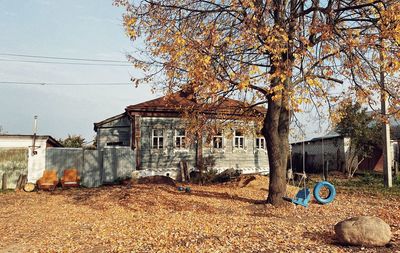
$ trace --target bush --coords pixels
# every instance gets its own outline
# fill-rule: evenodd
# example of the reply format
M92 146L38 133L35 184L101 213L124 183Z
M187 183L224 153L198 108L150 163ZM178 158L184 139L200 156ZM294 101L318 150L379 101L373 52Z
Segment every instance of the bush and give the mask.
M375 184L377 180L376 179L373 175L369 173L365 173L360 179L360 182L365 185L371 185Z
M400 175L398 175L393 179L393 183L398 186L400 186Z

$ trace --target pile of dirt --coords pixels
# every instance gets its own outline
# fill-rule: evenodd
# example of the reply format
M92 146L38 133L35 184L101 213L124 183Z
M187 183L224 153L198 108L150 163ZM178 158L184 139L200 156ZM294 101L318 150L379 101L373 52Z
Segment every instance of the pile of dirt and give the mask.
M238 177L236 183L237 187L242 188L265 189L268 189L269 183L269 177L267 176L260 175L256 174L252 174L250 175L242 175ZM296 194L299 189L298 187L291 185L287 184L287 194Z
M142 184L161 184L173 186L175 187L176 185L175 181L171 178L166 176L161 176L157 175L155 176L151 176L139 178L137 181L137 183Z
M260 175L256 175L255 174L251 175L241 175L241 176L237 178L237 186L241 188L245 188L243 187L250 188L260 189L263 188L268 188L269 182L269 177Z

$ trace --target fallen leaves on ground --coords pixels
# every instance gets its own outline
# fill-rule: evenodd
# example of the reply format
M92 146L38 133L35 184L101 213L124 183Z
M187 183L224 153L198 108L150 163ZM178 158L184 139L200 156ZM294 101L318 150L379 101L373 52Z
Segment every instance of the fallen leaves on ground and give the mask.
M267 196L268 180L258 176L256 180L239 187L237 183L206 186L190 185L191 193L180 192L175 187L164 185L138 184L131 187L112 186L88 189L74 189L27 193L23 192L0 194L0 252L357 252L361 250L365 252L400 252L400 196L385 197L378 195L370 196L338 190L338 195L332 204L322 205L312 202L308 208L288 204L278 208L260 203ZM333 227L338 221L358 215L371 215L380 217L391 225L393 238L389 247L377 248L345 247L338 245L334 237ZM295 189L289 189L290 194L294 194Z

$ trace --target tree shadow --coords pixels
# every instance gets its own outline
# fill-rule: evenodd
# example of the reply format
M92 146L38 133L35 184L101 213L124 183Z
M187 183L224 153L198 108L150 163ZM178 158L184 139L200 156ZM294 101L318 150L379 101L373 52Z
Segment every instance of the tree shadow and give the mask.
M212 199L232 201L238 201L254 205L264 203L263 201L242 197L236 194L232 194L221 192L215 192L204 190L193 190L189 193L178 191L176 187L167 185L149 184L135 184L131 186L115 185L102 186L95 188L69 188L65 189L59 188L52 192L40 192L40 194L47 194L55 196L60 196L64 197L66 203L85 206L97 210L106 210L113 205L118 205L132 211L145 210L149 212L156 211L152 207L156 206L161 204L165 209L173 211L180 211L207 210L207 212L218 212L217 208L210 205L205 202L188 198L181 198L184 196L194 196L206 199ZM169 194L157 194L161 191Z
M235 194L231 195L227 193L222 193L209 191L201 190L193 190L187 194L195 196L206 198L210 198L222 200L231 200L254 204L257 200L241 197ZM164 190L168 192L168 193L177 195L182 193L175 190L167 189Z
M104 202L105 201L109 201L116 202L120 198L126 198L127 191L123 191L129 188L118 185L110 185L108 186L103 186L95 188L86 188L82 187L76 188L59 188L52 192L44 192L40 194L46 194L58 196L64 196L66 203L74 205L84 205L97 210L106 210L107 208ZM104 198L103 202L98 200L99 197ZM117 189L121 189L117 191Z

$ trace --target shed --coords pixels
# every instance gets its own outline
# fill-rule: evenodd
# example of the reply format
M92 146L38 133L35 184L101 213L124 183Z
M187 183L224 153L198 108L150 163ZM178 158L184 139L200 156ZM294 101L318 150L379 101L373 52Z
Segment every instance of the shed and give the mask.
M15 188L16 182L20 174L24 174L28 176L28 182L35 183L41 176L45 168L45 164L46 148L51 147L63 147L60 143L52 137L48 135L34 135L12 134L0 134L0 171L1 175L7 172L7 188Z

